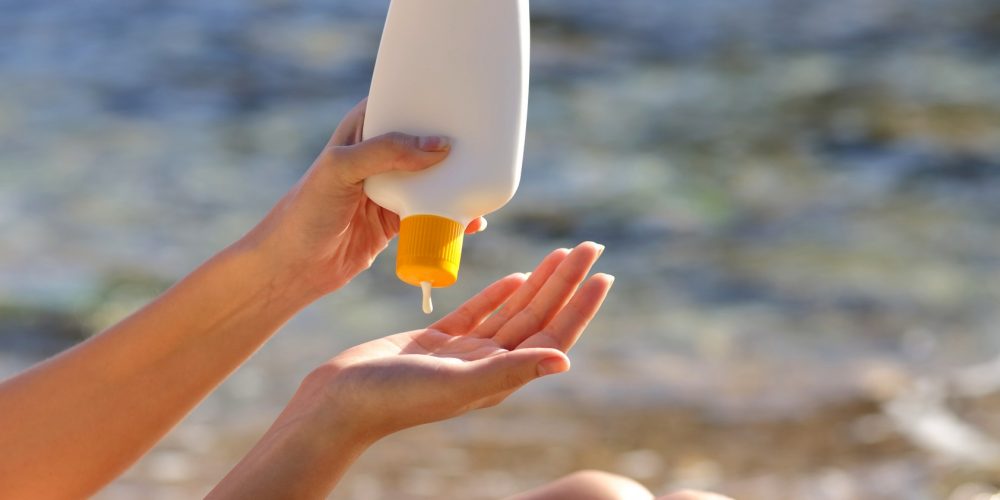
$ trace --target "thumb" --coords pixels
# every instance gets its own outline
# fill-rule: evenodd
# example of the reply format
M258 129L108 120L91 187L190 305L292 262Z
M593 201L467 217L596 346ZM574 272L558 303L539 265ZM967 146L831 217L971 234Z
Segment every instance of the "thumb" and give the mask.
M543 348L530 348L511 351L472 362L467 365L468 376L461 378L468 383L467 389L471 398L483 398L515 390L540 377L569 371L570 362L564 353L555 349Z
M359 184L367 178L377 174L392 171L417 171L425 169L440 162L447 156L450 149L450 140L445 136L415 136L399 133L391 133L367 140L351 146L334 146L331 152L336 168L348 184Z

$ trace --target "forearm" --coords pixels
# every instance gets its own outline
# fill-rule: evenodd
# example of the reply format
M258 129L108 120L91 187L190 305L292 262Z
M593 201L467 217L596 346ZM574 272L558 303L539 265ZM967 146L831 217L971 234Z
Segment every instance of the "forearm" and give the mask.
M298 500L326 498L352 464L376 439L364 431L347 414L336 409L328 410L312 404L318 401L316 394L301 394L309 390L308 381L282 414L254 447L215 488L207 497L214 500L251 498L263 500ZM306 401L302 405L296 401Z
M315 298L312 292L294 287L295 273L271 269L260 252L237 245L214 257L151 304L115 326L72 349L0 385L0 450L0 498L83 497L93 493L133 463L281 326L292 315Z

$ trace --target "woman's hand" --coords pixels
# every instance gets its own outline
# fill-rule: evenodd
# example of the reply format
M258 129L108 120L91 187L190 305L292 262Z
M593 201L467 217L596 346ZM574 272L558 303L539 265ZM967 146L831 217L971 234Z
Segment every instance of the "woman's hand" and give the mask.
M453 417L474 409L495 405L532 380L570 369L566 352L573 346L601 306L614 280L604 273L585 278L604 248L594 243L584 243L572 250L560 249L547 256L531 275L515 274L497 281L451 314L426 329L389 336L347 350L310 373L290 403L258 444L212 493L211 498L243 498L252 491L255 498L321 498L327 495L353 460L372 442L402 429Z
M584 243L572 251L558 250L549 255L528 278L525 274L511 275L493 284L453 313L426 329L393 335L357 346L337 356L313 373L308 383L322 387L326 400L317 403L351 409L352 420L364 424L364 433L377 438L405 428L453 417L471 410L496 405L513 392L534 379L568 370L569 362L565 353L576 341L600 307L613 282L610 276L597 274L577 290L603 249L594 243ZM496 315L489 316L501 306Z
M304 176L278 203L261 223L240 242L245 246L262 250L277 271L286 273L285 281L307 286L311 294L318 295L328 293L344 285L360 272L368 268L400 228L397 215L375 204L363 192L363 182L367 177L390 171L420 171L441 162L449 154L449 143L446 137L416 137L398 133L381 136L361 142L366 101L362 101L343 120L324 149ZM470 225L467 232L475 232L485 227L485 220L479 219Z

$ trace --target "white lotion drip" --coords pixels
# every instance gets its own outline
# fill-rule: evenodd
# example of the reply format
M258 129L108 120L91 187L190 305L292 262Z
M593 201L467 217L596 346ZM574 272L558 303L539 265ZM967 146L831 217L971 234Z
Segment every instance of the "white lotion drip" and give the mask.
M422 296L422 307L424 314L431 314L433 311L433 306L431 294L432 290L432 283L424 281L426 282L421 282Z

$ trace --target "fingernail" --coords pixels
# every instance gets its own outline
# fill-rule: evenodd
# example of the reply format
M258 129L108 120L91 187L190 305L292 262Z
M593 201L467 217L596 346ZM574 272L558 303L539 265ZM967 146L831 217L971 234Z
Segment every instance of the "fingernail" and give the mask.
M421 136L418 141L418 145L419 149L429 152L437 152L442 151L448 148L450 141L447 137L441 136Z
M605 275L608 279L609 283L609 287L615 283L616 277L613 275L609 274L605 274Z
M565 359L561 358L551 358L544 360L537 365L537 373L539 377L561 373L568 371L569 367Z
M598 249L598 257L600 257L604 252L606 248L605 245L595 243Z
M481 225L478 232L482 232L486 230L488 226L488 220L484 218L481 218Z

